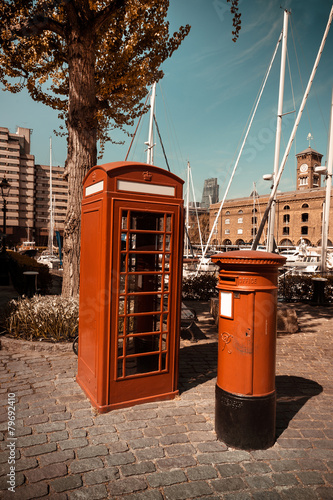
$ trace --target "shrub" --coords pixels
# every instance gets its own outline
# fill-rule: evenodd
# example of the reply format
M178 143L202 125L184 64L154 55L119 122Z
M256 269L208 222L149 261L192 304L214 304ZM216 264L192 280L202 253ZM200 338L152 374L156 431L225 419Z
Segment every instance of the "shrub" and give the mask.
M48 266L39 263L34 259L26 255L22 255L15 252L8 251L7 254L8 255L9 269L10 274L13 285L17 292L21 295L25 293L25 281L23 272L28 271L36 271L39 273L38 278L38 285L42 294L46 294L50 289L52 285L52 276L50 275Z
M288 275L283 277L279 280L279 284L278 293L281 298L287 302L298 301L304 301L313 300L313 278L321 276L314 276ZM325 302L333 302L333 276L326 276L327 281L325 285Z
M216 276L209 274L202 273L202 274L194 277L184 278L182 284L182 296L183 300L197 300L206 301L213 297L217 296L218 293L216 287L218 280Z
M37 295L32 298L24 298L10 301L5 312L3 322L7 332L17 338L29 340L43 340L51 342L57 342L72 341L78 334L78 300L71 298L64 298L60 296L39 296Z

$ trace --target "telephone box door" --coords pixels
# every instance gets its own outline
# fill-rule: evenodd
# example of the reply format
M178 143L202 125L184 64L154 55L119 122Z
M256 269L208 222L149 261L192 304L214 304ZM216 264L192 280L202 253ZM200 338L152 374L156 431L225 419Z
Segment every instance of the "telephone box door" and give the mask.
M179 215L180 206L156 203L128 202L124 200L113 200L113 239L111 331L111 356L109 398L113 406L128 401L146 400L156 394L169 396L176 391L177 383L175 371L178 315L177 304L179 291L176 277L179 270L179 239L182 231L179 225L182 219Z

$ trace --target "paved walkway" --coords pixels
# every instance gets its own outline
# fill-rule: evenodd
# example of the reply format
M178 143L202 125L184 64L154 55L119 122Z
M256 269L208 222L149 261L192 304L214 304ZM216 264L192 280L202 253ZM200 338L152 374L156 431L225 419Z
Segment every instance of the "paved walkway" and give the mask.
M292 500L333 499L332 347L333 341L333 308L298 306L301 331L296 334L279 335L277 343L277 441L269 450L250 452L232 449L217 440L214 430L214 398L217 358L216 329L208 312L208 305L199 304L199 324L202 339L195 343L182 340L180 358L180 397L172 401L152 403L97 415L75 380L77 360L71 349L33 350L24 343L3 338L0 353L0 452L0 497L24 499L40 498L71 499L185 500L189 499L272 500ZM15 441L8 434L8 409L15 418ZM15 408L11 406L11 394L15 394ZM8 490L13 485L14 493Z

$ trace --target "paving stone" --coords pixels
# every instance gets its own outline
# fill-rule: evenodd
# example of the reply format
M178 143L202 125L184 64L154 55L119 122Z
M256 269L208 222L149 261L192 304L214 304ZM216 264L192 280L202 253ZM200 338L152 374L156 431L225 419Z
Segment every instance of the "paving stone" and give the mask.
M190 443L187 443L183 444L177 444L171 445L165 448L165 451L167 455L171 457L173 456L190 455L195 453L195 449Z
M164 490L165 496L167 500L185 500L193 498L199 498L200 496L207 495L211 494L213 490L206 482L200 481L190 483L184 483L176 485L165 487Z
M70 465L70 471L73 473L80 473L90 471L101 468L104 466L103 461L98 457L92 457L94 458L90 458L72 461Z
M44 467L38 468L31 470L25 472L25 475L30 483L38 482L45 479L49 479L57 477L65 476L67 473L67 466L63 463L59 463L55 464L52 464Z
M278 473L272 474L272 478L276 486L292 486L300 484L297 478L294 473L286 472L287 473L281 472L283 473Z
M147 480L150 486L154 488L158 488L178 483L182 483L187 481L187 477L182 470L172 470L174 471L163 472L159 472L154 474L148 475Z
M60 411L56 413L52 413L50 416L50 419L52 422L68 420L71 418L71 413L66 411Z
M64 430L66 428L66 424L63 422L48 422L46 423L38 424L34 426L36 432L39 433L47 433Z
M284 500L317 500L318 498L317 494L312 489L306 488L289 488L282 491L281 490L281 495ZM261 499L264 500L264 498Z
M78 475L70 475L65 477L56 479L50 482L50 485L55 492L68 492L68 491L73 489L78 488L82 485L82 480L80 476Z
M104 445L93 446L89 445L88 447L85 447L77 450L77 456L79 459L86 458L101 456L104 456L109 454L108 448Z
M91 427L93 425L93 421L91 417L87 417L83 418L79 418L73 419L69 420L66 425L68 429L74 429Z
M140 438L130 441L129 444L130 448L135 449L140 449L144 448L157 446L159 445L159 441L157 439L153 438Z
M325 484L325 482L321 474L315 471L299 471L298 473L297 471L297 476L303 484L307 486L310 485L320 485Z
M132 452L128 451L129 452L121 453L117 453L113 455L110 455L105 458L105 463L109 466L118 466L128 464L135 462L135 457Z
M147 461L148 462L143 462L135 464L123 465L120 469L123 475L125 476L140 475L155 472L156 470L155 464L153 462Z
M119 473L117 468L115 467L106 467L108 468L103 468L96 470L84 473L83 476L84 483L88 485L91 485L103 483L113 480L115 480L119 478Z
M101 499L108 498L107 490L105 485L98 484L98 485L91 486L77 489L73 491L68 492L68 498L71 500L96 500Z
M39 462L41 467L43 467L50 464L54 464L64 462L68 460L74 459L74 451L72 450L67 450L65 451L54 451L56 452L46 454L39 457Z
M34 457L30 457L28 458L21 458L15 462L15 470L18 471L23 471L31 469L37 467L38 465L37 459Z
M163 459L157 460L157 464L160 469L175 469L184 467L184 468L193 466L197 464L196 459L192 456L182 456L180 457L165 458Z
M22 437L17 440L16 445L19 448L30 447L36 445L43 444L47 442L47 438L46 434L35 434L28 436Z
M189 441L188 436L185 434L171 434L164 436L160 437L159 442L160 444L164 446L169 445L183 443L188 443Z
M274 486L274 482L271 477L270 477L262 475L260 476L249 476L245 478L245 480L251 489L269 489L273 487Z
M214 467L206 465L201 465L203 466L198 466L186 469L186 474L189 480L197 481L198 480L204 480L216 478L218 475L216 470Z
M59 447L60 445L61 450L72 449L80 448L85 447L89 444L87 439L85 438L77 438L73 439L70 439L59 442Z
M16 489L14 495L21 500L28 500L47 496L49 489L48 485L44 483L37 484L31 484L33 485L26 484ZM13 499L13 493L8 491L2 493L2 500Z
M143 460L144 461L149 460L153 460L155 459L164 457L165 452L163 448L159 447L151 447L153 448L149 448L138 450L136 450L135 453L136 456L139 461Z
M62 430L64 431L53 432L49 434L49 441L52 442L57 442L62 441L68 439L68 433L66 430Z
M24 455L27 457L42 455L42 454L56 451L57 447L56 443L48 443L46 444L38 445L29 447L24 450Z
M225 478L221 479L212 480L210 484L212 485L215 490L222 493L226 492L231 491L243 490L248 489L246 484L242 478L238 477L230 477L226 479Z
M222 478L230 477L239 475L244 474L244 469L238 464L224 464L222 465L217 465L216 467Z

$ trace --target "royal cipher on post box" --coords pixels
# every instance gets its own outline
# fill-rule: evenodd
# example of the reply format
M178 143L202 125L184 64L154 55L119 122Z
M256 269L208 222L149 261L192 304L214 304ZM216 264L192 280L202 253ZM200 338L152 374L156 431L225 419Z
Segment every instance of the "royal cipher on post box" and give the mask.
M177 393L180 320L183 232L183 217L182 180L173 174L156 166L132 162L116 162L93 167L85 177L83 184L81 235L79 336L77 381L98 411L103 412L140 403L173 398Z
M212 256L212 261L220 267L218 287L219 294L218 361L215 415L215 428L218 438L233 447L243 449L266 449L274 443L275 437L276 404L275 383L276 331L278 269L284 264L285 258L279 255L266 252L245 250L228 252Z

